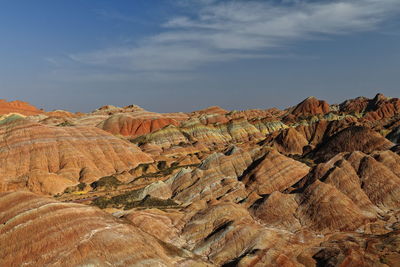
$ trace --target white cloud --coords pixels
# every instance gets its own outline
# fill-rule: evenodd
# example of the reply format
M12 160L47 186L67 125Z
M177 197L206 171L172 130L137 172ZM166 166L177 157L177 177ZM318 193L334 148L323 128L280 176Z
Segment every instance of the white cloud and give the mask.
M174 16L161 26L162 32L153 36L149 36L131 47L114 47L102 50L70 55L71 59L80 63L103 67L109 67L132 71L179 71L192 70L207 63L228 61L238 59L267 56L267 53L273 54L271 48L278 47L300 40L317 38L327 36L373 30L379 27L380 23L400 12L400 0L365 0L308 2L310 1L282 1L283 4L274 4L270 1L228 1L202 0L196 2L196 7L186 16ZM177 2L184 8L194 4L193 0L181 0Z

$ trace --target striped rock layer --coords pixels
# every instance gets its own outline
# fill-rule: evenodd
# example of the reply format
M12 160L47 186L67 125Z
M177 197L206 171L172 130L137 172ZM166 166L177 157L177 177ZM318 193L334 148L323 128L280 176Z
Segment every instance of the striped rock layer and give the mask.
M190 253L185 254L178 249L159 240L136 227L112 216L96 208L78 204L62 203L25 192L11 192L9 193L0 193L0 266L148 266L208 266L204 263L190 258Z
M81 182L90 183L101 177L132 168L142 163L153 162L152 158L143 152L133 144L115 137L97 128L91 127L61 127L47 126L26 121L0 126L0 168L1 172L0 181L0 187L1 191L28 187L31 191L48 194L55 194L63 191L66 187Z
M7 102L6 100L0 99L0 115L4 114L15 113L16 113L24 115L36 115L42 113L44 112L40 110L26 102L19 101L15 101Z

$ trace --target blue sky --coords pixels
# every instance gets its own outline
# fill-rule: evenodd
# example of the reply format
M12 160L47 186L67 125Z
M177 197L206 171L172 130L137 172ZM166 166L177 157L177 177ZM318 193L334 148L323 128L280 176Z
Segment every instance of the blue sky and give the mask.
M161 112L188 111L216 104L229 109L284 107L292 105L311 95L336 103L361 95L371 97L378 92L399 98L400 86L400 0L358 0L346 1L324 0L230 0L36 0L0 0L0 98L24 100L47 110L59 108L75 111L90 111L104 104L123 105L137 104L149 110Z

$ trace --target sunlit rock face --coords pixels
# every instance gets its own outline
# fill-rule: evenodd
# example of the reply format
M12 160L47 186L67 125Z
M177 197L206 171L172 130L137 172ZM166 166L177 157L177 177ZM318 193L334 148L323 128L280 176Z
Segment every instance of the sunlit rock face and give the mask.
M26 102L19 101L15 101L7 102L6 100L0 99L0 115L12 113L16 113L27 116L40 114L44 112L40 110Z
M96 208L78 204L58 202L50 199L39 197L33 194L25 192L0 193L0 266L7 266L208 266L199 260L192 259L192 255L164 243L134 226L116 218Z
M302 155L305 148L309 143L307 139L294 128L289 128L279 132L279 134L275 135L277 136L271 135L271 140L269 143L269 145L275 148L280 152L284 154L295 154Z
M330 107L328 103L326 101L320 100L314 97L309 97L300 103L292 110L291 114L295 116L305 116L328 113L330 111Z
M94 127L63 127L47 126L26 121L0 126L0 163L1 174L0 181L2 191L20 188L27 188L34 192L49 194L61 193L66 187L82 182L90 183L101 177L132 168L142 163L153 162L152 158L134 145Z
M271 149L261 160L260 163L251 170L243 177L242 181L246 186L247 190L262 195L270 194L276 191L282 191L293 185L302 178L307 175L309 171L309 167L306 165L283 155Z
M378 133L368 128L359 126L353 126L355 127L350 127L343 130L334 135L325 142L317 152L316 155L317 158L328 159L338 153L342 152L361 151L366 153L370 153L375 150L388 150L395 145Z
M118 115L114 115L99 124L98 127L102 129L115 135L119 134L123 136L131 137L135 137L153 132L162 128L168 125L173 125L177 126L179 123L175 120L171 118L152 118L146 119L140 118L136 118L132 116L124 114L120 114Z
M378 94L373 99L362 97L331 105L324 101L311 97L288 109L260 109L229 111L216 106L188 113L155 113L133 105L123 107L105 106L86 114L58 110L37 114L7 113L0 116L0 266L396 266L400 260L399 248L400 220L400 147L399 142L400 112L397 99Z
M369 99L364 97L360 97L343 102L340 106L340 108L343 112L354 113L365 113L364 119L370 121L374 121L389 118L394 116L400 112L400 99L396 98L391 98L387 97L382 94L377 94L373 99Z

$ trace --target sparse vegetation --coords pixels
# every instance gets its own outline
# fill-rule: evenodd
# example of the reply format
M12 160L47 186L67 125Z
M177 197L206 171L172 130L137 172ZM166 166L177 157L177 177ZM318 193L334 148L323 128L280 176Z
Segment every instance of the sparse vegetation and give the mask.
M174 162L172 165L171 163L171 167L160 170L158 172L152 173L146 173L136 178L135 180L145 178L152 178L163 177L167 176L171 174L177 169L189 167L197 167L200 165L198 164L182 165L178 165L180 164L178 162ZM176 163L178 163L178 164L173 164Z
M77 186L80 191L83 191L85 189L86 185L86 184L81 182L81 184L80 182Z
M378 132L384 137L386 137L391 131L391 129L383 129Z
M64 190L64 193L67 194L75 193L80 192L81 194L83 193L87 193L84 191L86 187L86 184L84 183L79 183L78 185L72 186L69 187Z
M166 161L159 161L157 164L157 169L160 170L164 170L167 166L167 165Z
M303 157L300 155L289 155L289 157L295 160L305 164L310 167L312 168L312 167L316 166L316 164L312 159L307 157Z
M144 172L147 172L148 168L149 170L150 164L146 163L147 164L141 164L136 167L136 169L140 169Z
M129 140L130 142L135 144L139 146L140 146L146 143L147 137L146 139L146 135L143 135L139 136L135 138Z
M104 188L105 190L109 190L117 188L118 186L122 184L115 176L107 176L99 179L99 180L94 182L90 185L93 189L94 190L99 190L100 188Z
M71 127L76 125L74 124L73 123L69 121L64 121L66 122L63 122L57 125L59 127Z
M109 198L104 197L100 197L96 199L92 202L92 205L96 206L102 209L109 207L118 208L129 209L137 207L155 208L167 208L179 206L176 202L170 199L165 200L152 197L148 195L143 199L138 199L141 189L135 190L119 195Z

